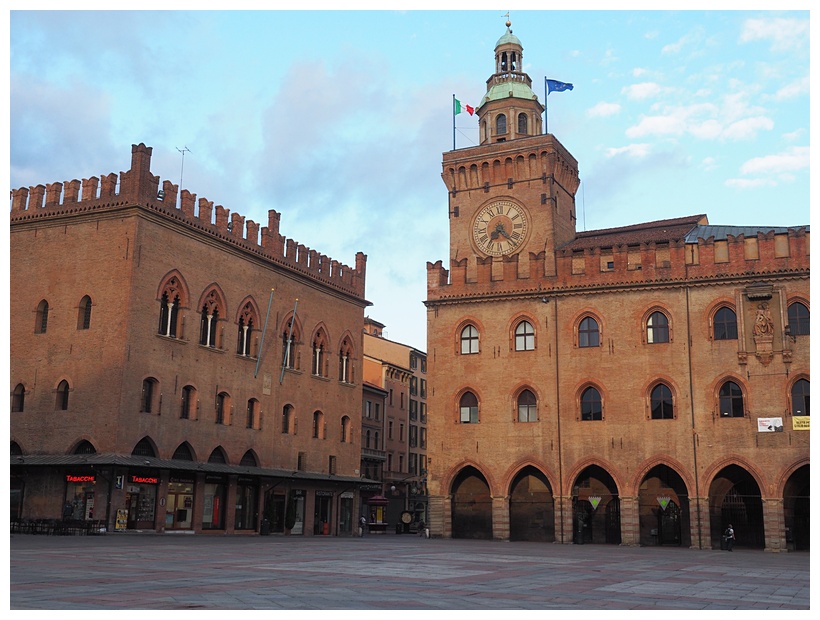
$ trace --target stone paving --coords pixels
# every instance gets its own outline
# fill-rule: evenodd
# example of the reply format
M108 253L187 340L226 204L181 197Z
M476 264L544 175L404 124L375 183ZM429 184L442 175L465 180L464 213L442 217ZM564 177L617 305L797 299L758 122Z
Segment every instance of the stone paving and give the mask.
M540 543L428 539L411 536L386 535L357 538L126 534L111 533L101 536L39 536L14 534L10 539L10 610L19 610L405 610L627 610L810 610L810 553L766 553L760 550L708 551L664 547L636 548L605 545L564 545Z

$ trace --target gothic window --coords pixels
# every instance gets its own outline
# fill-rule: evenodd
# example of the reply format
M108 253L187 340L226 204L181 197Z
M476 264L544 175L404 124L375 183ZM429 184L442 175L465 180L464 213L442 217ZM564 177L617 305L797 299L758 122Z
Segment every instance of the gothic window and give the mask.
M131 455L134 456L148 457L152 457L152 458L157 456L153 446L150 440L146 436L137 443L132 451Z
M80 330L86 330L90 328L92 305L91 297L85 295L79 303L77 329Z
M282 333L283 361L283 367L291 369L296 369L296 364L297 349L296 345L299 340L298 326L294 322L293 318L288 320Z
M340 348L339 357L339 381L346 383L352 383L352 347L348 338L345 337Z
M461 344L461 355L472 354L477 354L479 351L479 333L476 327L472 325L467 325L461 332L460 340Z
M602 400L599 391L593 387L589 387L582 393L580 402L581 408L581 421L587 421L602 420Z
M256 458L251 450L247 450L240 461L240 466L245 467L257 467L258 465Z
M36 313L35 329L35 333L42 334L46 333L48 323L49 305L46 300L42 300L38 305Z
M196 391L194 387L190 385L187 385L182 388L181 397L180 419L195 419L196 403Z
M719 408L721 417L744 417L744 410L743 393L740 387L734 381L726 381L721 387L719 393Z
M62 380L58 385L56 392L56 399L55 408L58 410L64 411L68 410L70 386L66 380Z
M213 450L208 459L207 463L227 464L227 460L224 452L221 447L218 447Z
M526 135L528 132L528 119L526 113L519 113L518 118L518 134L522 135Z
M599 327L597 322L592 316L587 316L580 321L578 332L578 346L582 348L597 347L600 345L600 340Z
M496 135L503 135L507 133L506 116L503 114L499 114L496 118Z
M788 306L788 324L791 337L792 336L810 335L810 314L808 309L802 302L794 302Z
M314 337L312 347L312 374L316 376L326 376L326 364L327 338L323 330L319 330Z
M794 384L791 391L792 416L810 416L809 406L810 390L810 384L808 380L802 379L798 379Z
M78 443L73 452L73 454L77 455L92 454L96 454L96 450L90 442L86 440L83 440Z
M530 390L526 389L519 394L517 401L518 407L518 422L533 422L537 421L537 402L534 394Z
M142 387L140 412L151 413L158 409L158 399L159 397L158 382L155 378L150 377L143 380Z
M200 326L200 337L199 344L207 347L216 348L216 330L220 314L218 305L206 302L202 308Z
M24 412L25 389L24 385L22 384L17 384L13 391L12 396L12 403L11 412Z
M171 299L167 292L163 292L160 301L160 319L159 321L158 334L173 338L177 338L177 328L180 300L178 295L174 295Z
M651 392L650 402L651 412L651 419L674 419L672 393L670 389L667 385L660 383L653 388Z
M241 356L250 357L251 355L251 337L254 325L252 317L247 317L241 316L238 325L237 350L237 354Z
M221 392L217 395L216 402L216 417L215 422L219 425L230 425L230 420L231 406L230 397L227 392Z
M525 351L534 350L535 346L535 336L533 326L527 321L521 321L515 329L515 351Z
M714 340L737 340L738 335L737 330L737 321L735 312L731 308L723 306L715 313L714 320Z
M656 311L651 314L647 320L646 325L647 342L651 344L662 343L669 343L669 324L667 316L660 311Z
M259 401L252 398L247 401L246 429L255 429L259 427L258 417L259 407Z
M175 451L172 456L172 460L194 461L193 453L188 443L184 442L179 445Z
M478 414L478 402L476 397L472 392L468 391L461 396L459 405L460 407L460 423L478 423L479 419Z
M289 434L292 432L293 420L293 411L294 409L292 405L286 405L283 407L282 420L282 434Z

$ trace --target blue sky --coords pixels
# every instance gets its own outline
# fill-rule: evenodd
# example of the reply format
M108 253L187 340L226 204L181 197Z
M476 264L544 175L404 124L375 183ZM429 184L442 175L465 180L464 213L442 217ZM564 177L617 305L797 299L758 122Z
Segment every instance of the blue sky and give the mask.
M505 8L483 10L201 11L11 11L10 16L10 189L124 171L129 167L131 145L142 142L153 148L152 172L197 194L255 221L266 224L268 208L282 213L280 233L351 266L358 250L368 254L366 314L385 324L388 339L426 348L426 263L448 258L447 194L440 177L442 153L453 148L452 95L473 106L479 104L494 66L494 44L505 31ZM578 160L582 184L577 196L579 231L705 213L712 224L794 226L809 224L809 11L771 11L762 5L745 11L509 10L513 33L522 41L524 66L542 103L544 77L573 83L574 90L548 95L548 128ZM464 113L456 118L456 147L477 144L477 119Z

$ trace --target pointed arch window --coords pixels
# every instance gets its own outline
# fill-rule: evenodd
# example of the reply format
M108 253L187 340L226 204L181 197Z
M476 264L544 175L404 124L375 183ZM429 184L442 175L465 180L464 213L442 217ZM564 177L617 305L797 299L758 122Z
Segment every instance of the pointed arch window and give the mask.
M340 348L339 359L339 381L346 383L352 383L352 347L348 338L346 336Z
M323 331L319 330L316 334L313 340L312 349L312 374L316 376L326 376L327 371L326 366L327 366L326 361L327 339Z
M247 450L240 461L240 466L247 467L257 467L258 465L256 458L251 450Z
M719 393L719 405L721 417L744 417L744 410L743 393L738 384L732 381L726 381L721 387Z
M467 325L461 332L460 340L461 346L461 354L463 355L479 353L479 333L477 329L474 325Z
M160 301L160 311L158 333L167 337L176 338L180 303L180 299L179 295L174 295L171 299L167 291L162 293Z
M172 460L194 461L194 457L190 447L186 442L181 443L175 451L172 456Z
M150 440L146 436L135 445L132 451L131 455L134 456L150 457L154 458L157 456L153 446Z
M13 391L12 396L12 403L11 412L24 412L25 396L25 386L21 383L17 384Z
M35 326L35 333L42 334L47 332L49 309L49 303L45 300L41 300L37 307Z
M809 407L810 401L810 384L808 380L802 379L798 379L794 384L791 391L792 416L810 416L810 411Z
M202 306L200 325L200 345L212 348L216 348L217 325L220 315L219 307L216 304L206 303Z
M524 389L519 395L517 400L518 406L518 422L533 422L537 421L537 401L535 395L528 389Z
M527 351L535 349L535 333L532 325L528 321L524 320L519 323L515 330L515 351Z
M581 421L593 421L602 420L602 401L600 393L595 387L589 387L582 393L580 402L581 408Z
M650 398L651 414L651 419L674 419L672 392L667 385L660 383L652 389Z
M736 313L731 308L724 306L715 313L713 330L715 340L737 340L738 336Z
M588 316L580 321L578 332L578 347L585 348L596 347L600 346L600 336L598 323L593 317Z
M282 333L283 359L283 364L285 368L296 369L296 347L299 337L296 325L293 324L293 320L291 317Z
M802 302L794 302L788 306L788 320L789 332L791 336L795 336L810 335L810 314L808 308Z
M238 327L237 346L237 354L241 356L250 357L251 355L251 337L254 326L252 317L244 317L244 316L239 319Z
M669 343L669 322L667 317L663 312L655 311L649 317L646 324L646 330L647 342L651 344L664 343Z
M96 454L96 450L90 442L86 440L83 440L78 443L73 452L73 454L77 455L90 454Z
M78 315L77 330L86 330L90 328L92 305L91 297L87 295L81 299L78 309Z
M208 459L207 463L227 464L227 459L226 461L225 455L221 447L218 447L213 450Z
M461 396L459 404L460 412L460 423L479 423L479 416L478 401L474 393L470 391L467 391Z
M69 397L70 389L69 384L66 380L62 380L58 385L56 392L56 401L55 406L57 410L65 411L68 410L69 404Z
M518 113L518 134L523 135L528 135L528 118L526 113Z

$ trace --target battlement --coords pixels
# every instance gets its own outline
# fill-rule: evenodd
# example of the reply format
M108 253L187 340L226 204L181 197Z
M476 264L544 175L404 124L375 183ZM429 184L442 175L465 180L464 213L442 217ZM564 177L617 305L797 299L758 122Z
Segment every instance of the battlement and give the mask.
M274 263L363 299L365 290L366 254L357 252L355 268L351 268L279 233L280 213L269 209L267 227L259 224L210 201L190 192L167 180L160 185L160 178L150 172L152 148L140 144L132 146L131 170L98 177L21 188L10 191L12 224L110 210L139 207L172 219L260 256Z
M451 260L449 270L439 261L427 264L428 301L501 292L510 293L531 291L564 290L659 284L671 282L705 283L710 280L740 277L793 274L807 277L810 269L810 235L808 226L784 229L761 229L756 235L728 234L720 238L691 237L641 243L579 247L570 244L554 253L555 274L551 276L546 252L521 254L497 258L485 258Z

